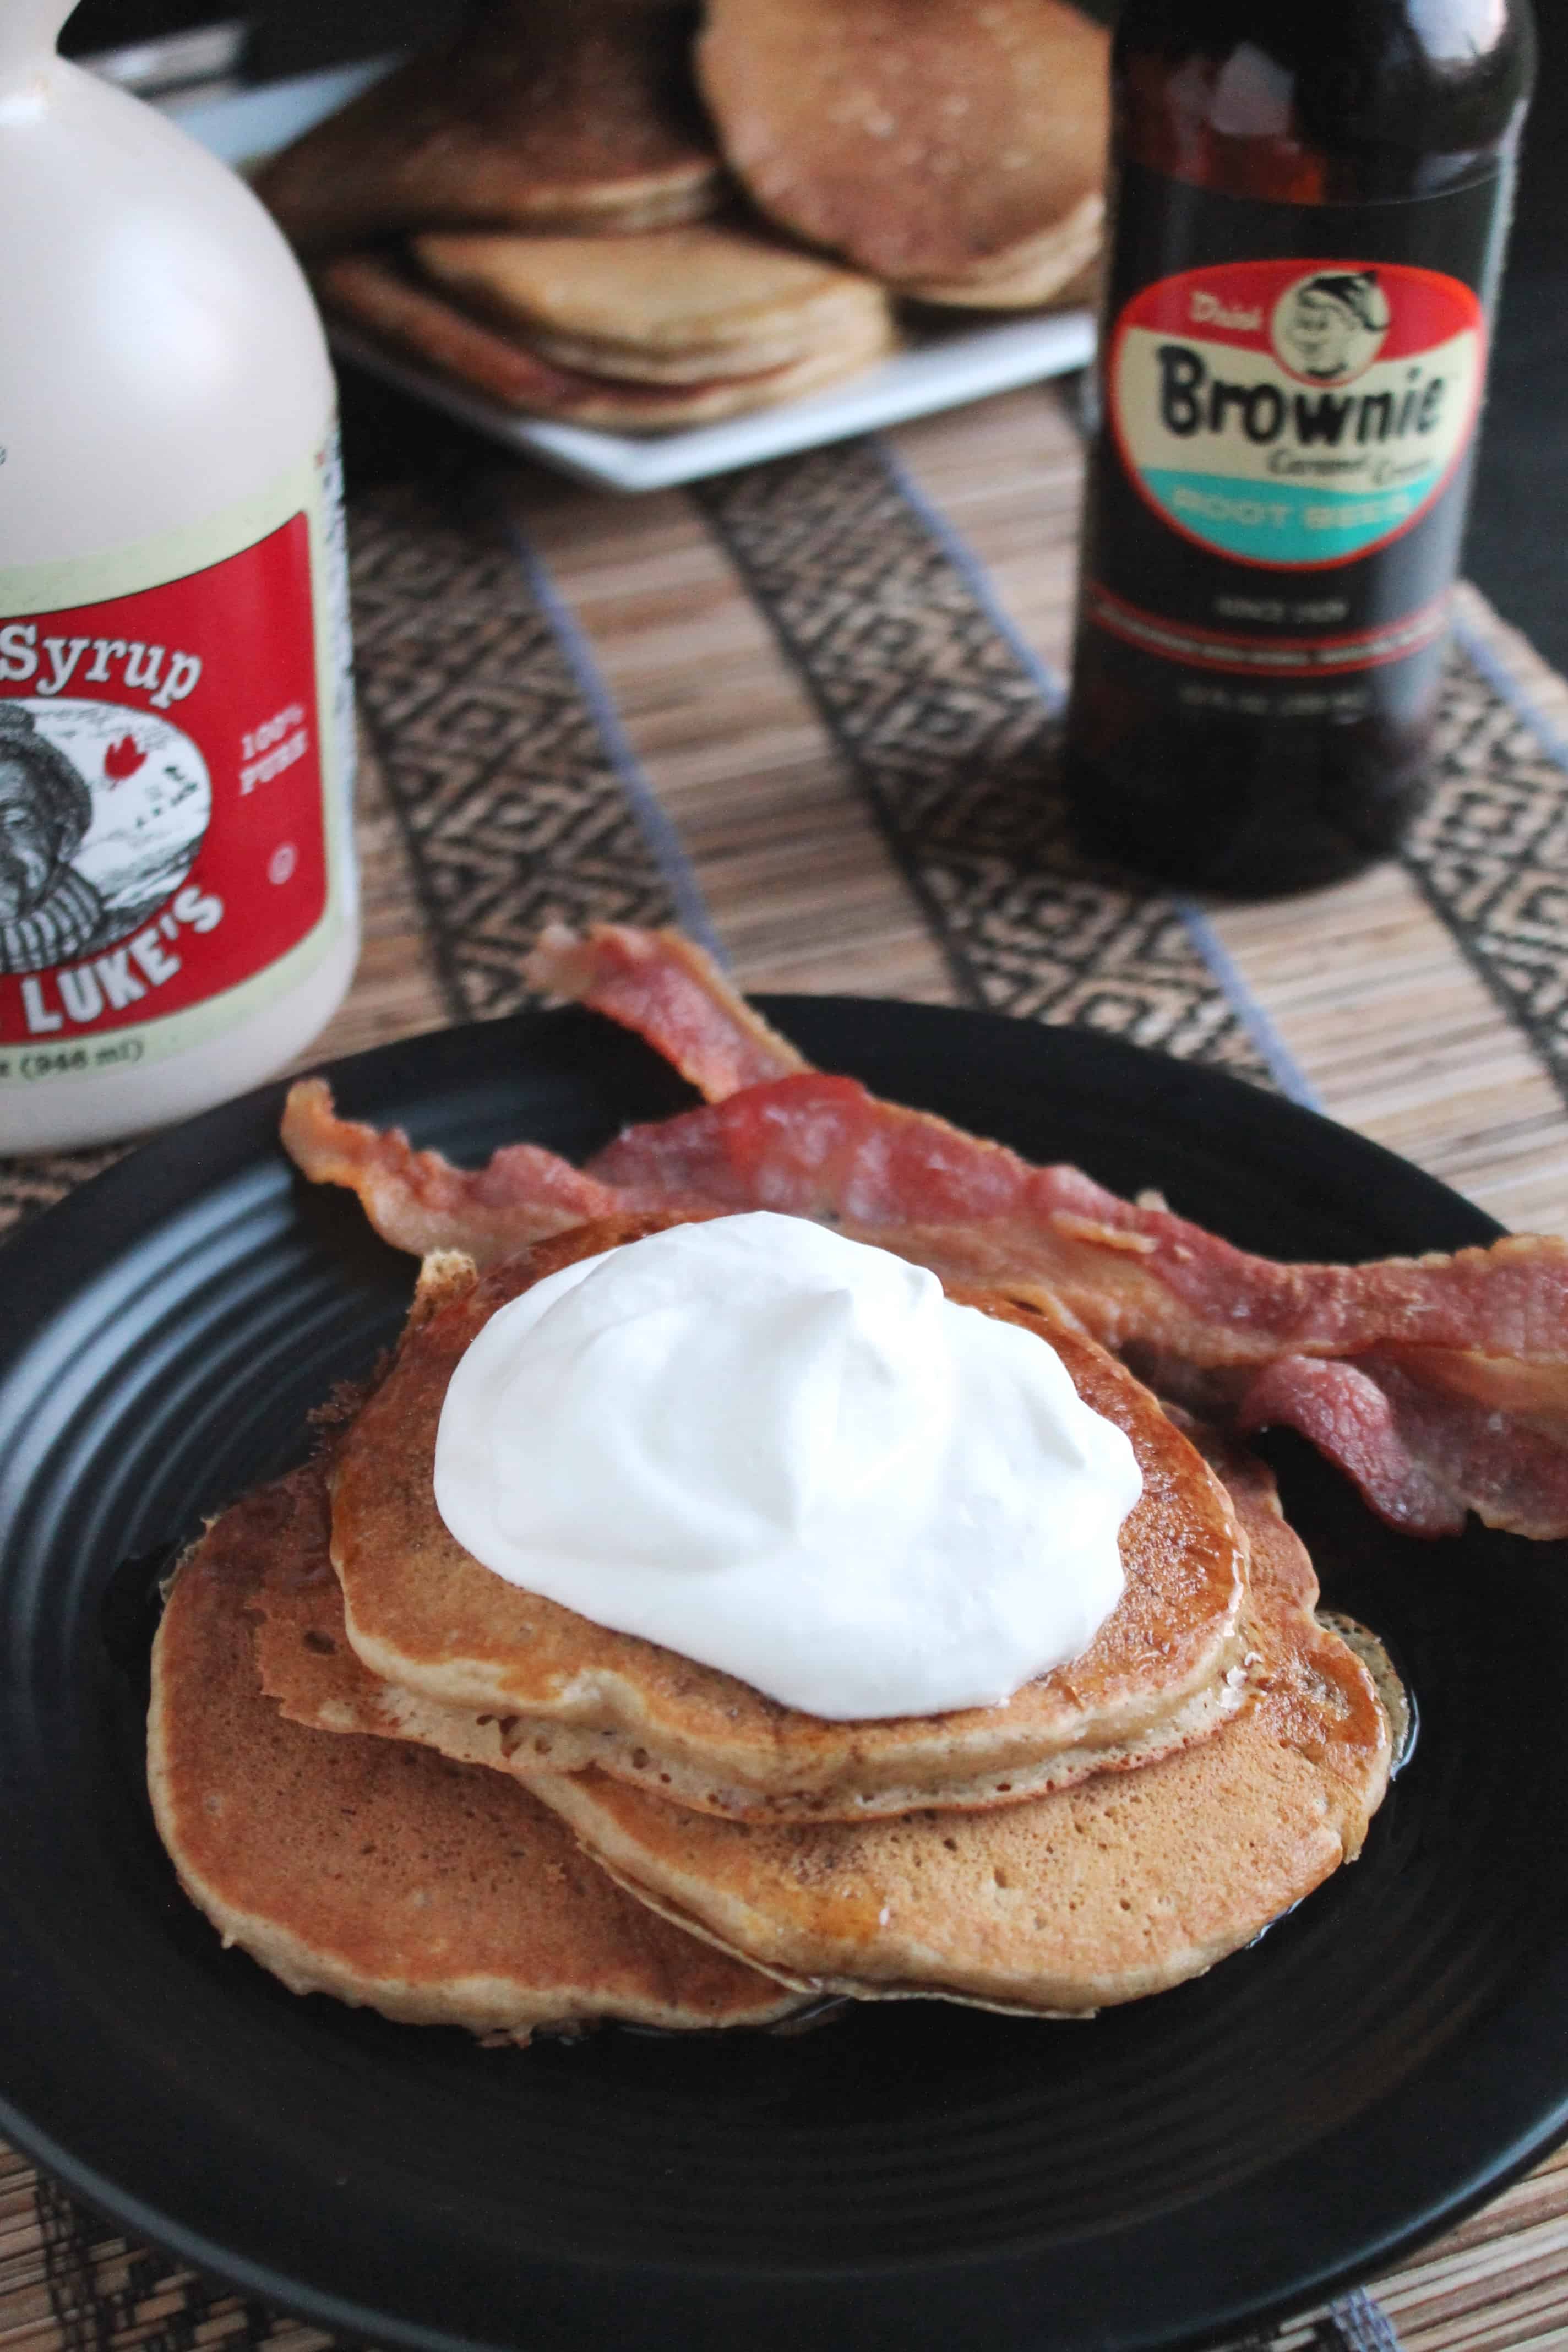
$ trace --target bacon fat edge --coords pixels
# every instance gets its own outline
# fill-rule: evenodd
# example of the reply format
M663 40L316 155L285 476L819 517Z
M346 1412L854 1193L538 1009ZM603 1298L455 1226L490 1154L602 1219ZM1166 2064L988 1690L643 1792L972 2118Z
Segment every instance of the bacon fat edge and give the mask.
M401 1129L382 1130L336 1116L330 1087L315 1077L296 1082L287 1097L280 1132L284 1146L302 1173L313 1181L342 1186L355 1192L373 1228L393 1245L422 1256L439 1250L461 1251L482 1267L542 1239L620 1208L618 1195L540 1146L519 1144L498 1150L483 1170L458 1170L436 1151L414 1150Z
M579 935L558 924L546 927L524 965L525 978L539 991L583 1003L641 1035L709 1100L719 1100L744 1087L808 1069L805 1059L731 988L712 961L700 948L672 929L651 931L602 923Z

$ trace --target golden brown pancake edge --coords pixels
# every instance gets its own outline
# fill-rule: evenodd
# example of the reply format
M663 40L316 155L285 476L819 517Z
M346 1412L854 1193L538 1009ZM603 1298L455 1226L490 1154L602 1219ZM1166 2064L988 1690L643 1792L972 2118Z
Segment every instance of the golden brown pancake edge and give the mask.
M697 51L698 77L730 164L759 208L795 234L891 285L957 282L1052 229L1101 186L1108 131L1109 37L1064 0L994 0L982 10L955 0L710 0Z
M669 1918L810 1991L881 2000L935 1996L988 2008L1051 2015L1089 2014L1184 1982L1247 1944L1358 1851L1386 1788L1391 1759L1388 1722L1370 1675L1347 1644L1312 1613L1318 1586L1305 1550L1281 1517L1269 1473L1242 1454L1216 1448L1253 1544L1248 1628L1260 1655L1255 1702L1212 1738L1131 1774L1101 1776L1027 1805L993 1813L924 1812L889 1822L754 1828L687 1812L595 1771L540 1782L541 1791L609 1872Z
M321 1991L405 2022L450 2024L521 2042L540 2026L571 2026L610 2016L676 2030L768 2023L799 2007L798 1999L752 1969L671 1928L605 1879L562 1825L517 1782L403 1742L300 1729L262 1696L252 1651L252 1610L269 1587L324 1600L328 1610L314 1633L317 1668L352 1685L360 1673L341 1638L341 1601L328 1565L324 1472L314 1465L249 1495L219 1517L185 1558L171 1591L154 1646L148 1742L149 1785L157 1827L185 1891L221 1932L297 1992Z
M868 321L858 340L847 336L787 363L750 373L718 373L702 382L617 378L562 367L518 338L468 312L380 252L342 255L316 272L314 283L324 310L390 352L521 414L627 433L653 433L705 425L762 409L826 388L889 354L897 341L889 313Z
M410 59L268 161L254 184L295 246L311 259L406 231L440 226L577 232L636 230L702 215L725 200L724 171L692 89L688 51L692 10L677 1L576 0L569 10L534 6L531 0L505 0L468 17L448 38Z
M470 1713L553 1718L577 1729L614 1728L665 1766L672 1757L708 1808L729 1811L737 1790L752 1792L759 1812L776 1796L819 1813L826 1797L853 1814L862 1793L941 1791L945 1802L966 1781L985 1804L1015 1793L998 1784L1070 1748L1111 1750L1158 1725L1237 1665L1247 1548L1223 1486L1149 1394L1115 1360L1066 1323L1000 1297L953 1290L953 1296L1050 1339L1086 1400L1128 1430L1144 1474L1144 1495L1122 1529L1129 1579L1120 1605L1082 1655L997 1706L874 1723L830 1724L787 1707L713 1668L604 1627L493 1576L456 1544L435 1510L431 1472L437 1426L450 1370L491 1311L555 1267L682 1220L668 1213L594 1221L495 1269L412 1329L386 1379L346 1434L334 1465L332 1550L353 1649L376 1679Z

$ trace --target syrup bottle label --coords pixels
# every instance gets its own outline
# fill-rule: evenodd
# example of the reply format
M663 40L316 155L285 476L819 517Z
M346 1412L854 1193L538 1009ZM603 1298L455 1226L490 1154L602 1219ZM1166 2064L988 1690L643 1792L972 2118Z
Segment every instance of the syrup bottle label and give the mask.
M1131 166L1124 180L1103 379L1108 431L1097 482L1097 560L1085 585L1086 617L1111 635L1183 667L1287 682L1369 668L1435 649L1445 634L1487 362L1487 308L1506 218L1506 184L1496 171L1466 189L1432 197L1354 206L1295 206L1217 196Z
M302 977L336 940L349 914L345 825L353 741L336 442L329 439L304 466L239 511L163 542L0 578L0 1087L143 1062L210 1036Z

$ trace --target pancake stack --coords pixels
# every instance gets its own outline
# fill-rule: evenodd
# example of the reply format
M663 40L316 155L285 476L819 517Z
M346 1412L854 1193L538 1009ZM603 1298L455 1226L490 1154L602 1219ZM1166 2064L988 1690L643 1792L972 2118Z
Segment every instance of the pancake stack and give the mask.
M586 1857L559 1819L514 1780L451 1763L427 1749L364 1737L330 1738L299 1727L263 1696L254 1646L255 1618L263 1608L286 1612L299 1637L291 1664L310 1708L336 1727L353 1726L367 1679L342 1639L341 1603L330 1567L326 1479L318 1465L255 1492L216 1520L180 1569L156 1640L149 1731L149 1781L157 1824L187 1892L217 1927L298 1993L322 1992L405 2022L457 2024L484 2037L524 2043L537 2027L574 2028L607 2017L674 2030L775 2023L801 2007L799 1996L683 1934L622 1893Z
M870 282L742 222L708 222L627 236L563 237L434 234L412 239L400 257L357 254L323 265L317 286L334 312L418 361L435 365L515 407L588 425L638 431L706 423L801 395L868 363L892 347L891 316L885 297Z
M429 1260L397 1357L320 1464L237 1505L210 1528L176 1579L155 1652L149 1763L157 1821L184 1886L225 1934L292 1986L508 2038L604 2016L681 2027L772 2023L811 1999L932 1996L1027 2014L1083 2014L1181 1982L1241 1946L1358 1850L1391 1767L1390 1711L1354 1648L1315 1613L1317 1580L1260 1465L1189 1433L1068 1319L976 1293L963 1299L1053 1344L1083 1398L1126 1431L1143 1470L1143 1495L1121 1530L1125 1594L1085 1653L993 1707L872 1723L826 1722L785 1706L717 1670L604 1627L491 1575L456 1543L434 1507L435 1431L450 1371L487 1318L543 1275L679 1221L667 1215L595 1221L479 1276L458 1255Z
M435 53L413 59L268 163L255 184L309 266L327 310L374 341L521 412L637 433L705 423L800 396L862 369L896 347L893 299L966 309L1019 309L1081 295L1101 236L1106 36L1063 0L1004 0L979 11L951 0L712 0L694 50L697 12L665 0L478 0L465 25Z
M626 234L709 215L725 201L725 173L693 88L687 58L694 11L679 0L572 0L570 6L534 5L531 0L485 0L439 48L411 59L270 161L257 178L257 188L306 260L414 231L451 226L539 234Z
M928 303L982 309L1027 308L1070 290L1096 257L1103 222L1102 174L1108 131L1106 35L1062 0L991 0L984 7L932 0L710 0L698 50L699 76L729 163L767 215L816 247L836 252L903 295Z

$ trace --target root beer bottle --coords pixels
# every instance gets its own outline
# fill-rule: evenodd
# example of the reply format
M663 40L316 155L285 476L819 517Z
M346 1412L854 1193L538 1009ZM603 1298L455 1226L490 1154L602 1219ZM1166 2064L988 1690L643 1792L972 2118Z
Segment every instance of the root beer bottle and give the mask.
M1100 367L1102 418L1091 467L1065 776L1076 827L1087 849L1178 883L1259 894L1328 883L1391 851L1421 800L1485 375L1488 337L1535 54L1528 0L1127 0L1114 46L1113 228Z

